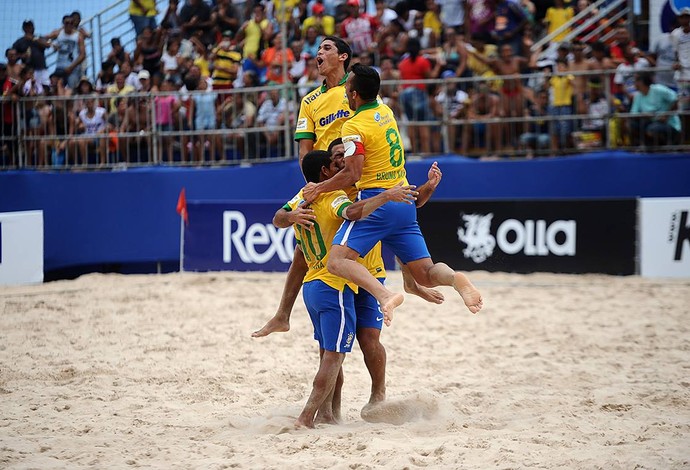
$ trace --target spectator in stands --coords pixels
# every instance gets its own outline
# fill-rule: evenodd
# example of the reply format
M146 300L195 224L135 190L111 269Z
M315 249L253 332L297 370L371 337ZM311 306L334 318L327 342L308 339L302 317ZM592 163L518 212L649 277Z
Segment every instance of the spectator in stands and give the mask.
M318 52L319 46L323 39L323 36L320 35L316 26L311 26L306 29L305 38L303 42L303 52L310 56L315 58Z
M431 28L424 28L423 16L417 15L414 20L412 28L407 33L408 38L412 37L417 38L420 42L422 50L431 49L441 45L440 37L439 39Z
M659 33L652 47L648 52L645 57L649 61L651 67L657 67L663 69L670 69L667 71L657 71L655 77L655 82L669 87L677 91L678 85L674 77L674 72L673 68L676 58L675 49L671 39L671 33Z
M441 51L442 57L441 61L445 63L441 71L449 71L453 72L453 76L460 77L467 77L471 76L471 71L468 67L468 54L463 36L456 33L455 29L449 27L445 29L445 40L441 47Z
M588 67L588 71L604 71L617 68L615 64L608 55L608 51L606 45L600 41L596 41L590 45L591 51L591 57L587 59Z
M74 20L68 15L63 18L63 27L57 34L53 42L53 47L57 50L57 55L55 73L64 80L65 85L72 89L76 87L82 74L82 70L81 65L84 61L86 57L86 50L83 36L79 34L75 27Z
M511 46L514 54L520 54L522 47L522 33L528 21L522 9L519 4L511 0L498 0L496 5L494 27L491 36L499 46L507 44Z
M428 154L431 150L431 140L430 127L424 124L419 126L419 122L433 120L426 85L422 83L408 84L401 84L400 103L408 120L417 123L410 126L409 135L413 152ZM418 39L410 38L407 43L407 49L409 53L399 64L400 78L404 81L437 78L444 64L441 60L436 60L434 64L421 54L421 46Z
M262 3L253 5L251 18L244 22L240 28L237 39L242 47L242 52L243 58L255 61L259 59L261 53L266 46L267 42L273 34L274 30L273 25L266 16L265 7Z
M366 51L372 51L375 46L377 31L380 25L375 18L365 13L360 13L360 7L359 0L346 0L347 10L348 15L341 25L340 34L343 39L347 40L351 47L354 55L358 55Z
M676 63L673 65L676 70L675 78L677 83L680 97L679 108L685 112L690 111L690 7L685 7L680 10L677 19L679 27L673 30L671 34L671 38L676 56ZM683 123L687 140L688 128L690 128L690 114L683 113Z
M159 72L160 68L160 63L164 44L164 40L159 29L155 31L150 27L146 26L137 39L137 45L134 54L134 61L136 65L148 71L152 74Z
M107 88L106 91L107 94L118 95L126 95L136 91L135 88L126 84L126 75L122 72L117 72L115 76L115 83ZM110 99L110 103L109 112L115 111L115 101L114 97Z
M142 88L141 82L139 80L138 73L133 71L132 68L131 63L125 60L120 66L118 71L122 72L125 77L125 84L133 87L138 93Z
M180 57L179 53L180 43L180 38L170 38L168 41L164 51L161 56L160 63L160 69L155 73L160 73L164 76L166 76L177 82L181 82L181 77L179 71L180 66L179 65Z
M212 50L212 58L214 66L212 74L213 84L213 88L217 90L225 90L233 88L233 83L237 78L242 58L241 53L235 50L231 40L232 36L232 32L224 31L222 39L217 47Z
M0 98L0 115L2 119L2 126L0 129L0 154L3 166L12 165L16 165L16 136L18 131L15 127L15 104L12 99L11 91L14 85L13 81L9 75L7 65L0 62L0 90L2 94Z
M376 13L374 15L375 19L377 20L378 24L384 27L388 26L393 20L397 19L397 13L393 9L389 8L385 0L375 0L375 9ZM439 34L441 33L442 27L441 25L439 28ZM435 0L427 0L430 1L435 4ZM440 25L440 18L439 23Z
M168 30L172 32L181 32L182 21L180 19L178 13L178 0L169 0L168 7L163 18L161 22L161 28Z
M158 132L169 132L173 131L173 118L177 113L180 105L176 96L171 93L177 90L174 81L167 77L163 82L161 88L162 94L154 96L154 101L156 121L156 128ZM167 135L163 135L158 149L159 154L158 158L160 162L163 162L163 149L167 156L166 162L173 162L173 140L171 136Z
M552 134L551 151L555 153L562 149L568 148L572 147L571 136L574 121L567 118L572 115L573 91L574 76L568 73L568 64L566 59L558 59L556 62L556 72L549 81L551 89L552 103L550 114L554 116L565 118L554 120L554 131Z
M211 45L214 41L214 36L213 32L214 22L212 18L212 9L202 0L187 0L180 11L179 17L184 38L189 39L192 37L198 37L206 46Z
M582 129L586 131L592 131L599 132L603 143L607 132L605 119L611 112L611 105L604 94L603 83L603 78L596 76L590 76L588 82L588 108L587 113L590 118L583 122Z
M216 130L216 103L218 99L218 94L210 89L207 81L202 79L198 83L198 87L197 92L192 95L192 104L191 113L194 117L194 129L197 131L212 130ZM198 162L204 162L204 157L205 149L209 147L209 161L216 161L216 136L209 134L201 134L194 139L195 160Z
M475 147L485 147L487 155L494 158L501 147L501 130L499 122L488 122L486 121L497 120L501 116L499 99L497 95L493 94L486 82L478 82L477 88L470 87L469 91L470 97L470 104L467 115L468 123L462 127L462 140L461 153L466 156L469 156L470 142Z
M90 39L92 36L90 32L85 29L81 23L82 18L80 12L75 10L70 15L74 23L75 27L81 36L85 39Z
M151 101L145 97L127 97L127 108L123 122L120 131L122 133L129 133L135 136L124 138L120 137L120 152L124 154L124 159L126 163L134 162L139 163L149 163L150 136L152 125L150 107Z
M127 97L116 97L116 111L108 114L107 123L107 131L109 136L108 141L109 153L115 156L115 161L119 161L121 159L120 148L120 144L125 142L118 135L125 118L127 110Z
M137 77L139 89L138 91L144 93L148 93L152 91L154 86L151 74L145 69L138 72ZM128 87L126 83L125 88ZM136 86L135 89L136 92Z
M234 37L239 30L241 24L240 15L235 7L230 0L218 0L216 5L212 12L212 20L215 24L216 34L216 42L218 42L225 32L231 32L231 37Z
M526 132L522 133L519 138L519 143L520 149L526 151L526 158L534 158L535 153L549 148L551 143L550 121L542 119L549 116L549 94L547 90L540 90L536 92L534 102L530 103L524 112L524 117L529 118L526 123Z
M635 73L651 66L648 61L643 55L640 50L635 47L629 42L623 46L623 61L617 66L614 78L614 93L622 102L625 106L629 106L636 91Z
M305 19L302 25L302 31L305 36L309 28L314 27L316 30L318 35L328 36L329 35L333 35L335 31L335 19L331 16L326 14L324 5L319 3L314 3L312 7L312 15Z
M624 23L621 23L614 27L614 33L612 41L610 45L610 56L614 63L618 65L626 61L625 58L625 50L629 45L632 49L636 47L635 43L632 39L628 30Z
M126 51L122 45L119 37L115 37L111 39L111 50L108 54L106 59L116 64L121 69L123 62L131 62L130 54Z
M485 42L491 42L492 40L495 22L495 0L465 0L465 18L467 18L465 32L468 33L472 40L479 39ZM469 25L469 32L467 27Z
M440 17L441 9L441 5L434 0L426 0L426 10L423 15L423 24L424 28L429 28L435 35L438 40L441 41L444 28L444 24ZM463 2L463 19L465 15L464 11L465 7ZM464 32L469 35L469 30Z
M462 33L465 20L465 11L464 0L434 0L440 7L440 18L443 24L447 28L453 28L458 33Z
M587 85L587 75L580 74L587 71L589 67L585 57L584 51L585 45L578 41L573 41L571 49L572 53L572 59L568 63L568 72L574 75L573 90L575 98L575 110L576 114L587 114L587 109L588 90Z
M637 73L635 77L637 92L634 96L630 112L634 114L643 113L655 113L654 117L635 118L631 120L633 144L637 143L635 139L641 137L644 144L650 146L677 145L680 141L681 123L677 114L668 115L663 113L678 111L678 97L677 93L664 85L654 83L652 73Z
M321 80L318 69L316 59L315 57L308 57L306 60L306 69L304 74L297 80L299 100L316 87Z
M155 0L130 0L129 10L130 18L134 28L137 37L143 32L146 27L153 29L156 29L156 18L157 12Z
M286 77L288 79L287 72L296 59L291 48L284 48L283 39L280 33L275 33L271 38L270 42L271 46L265 49L261 55L259 63L259 67L266 68L266 80L278 84L284 83Z
M565 39L570 32L570 26L567 26L575 15L573 8L564 4L564 0L554 0L554 6L548 8L543 22L546 26L548 35L554 35L551 42L559 43L565 40ZM555 33L560 30L558 34Z
M35 35L34 23L30 20L25 20L22 25L23 36L15 41L12 48L16 50L23 64L30 65L34 75L36 82L46 87L50 85L49 75L46 64L45 51L51 44L43 38Z
M97 91L103 93L109 87L114 84L115 74L114 70L115 64L114 62L107 60L102 63L101 70L98 74L95 87Z
M400 73L396 66L394 59L392 57L384 56L381 60L380 72L381 84L379 93L384 103L391 108L396 115L400 115L399 98L399 87L398 83L385 83L385 81L400 81Z
M23 66L19 61L19 57L16 49L12 48L8 48L5 52L5 56L7 60L6 69L8 78L16 83L19 78L19 74Z
M268 94L268 98L263 101L258 110L257 125L265 127L277 127L285 124L285 113L288 108L288 104L286 99L280 97L280 89L273 85ZM276 148L282 135L280 131L276 129L268 129L263 131L263 135L267 143L270 150Z
M588 24L577 34L576 39L581 42L591 44L599 39L599 34L596 32L600 22L599 20L594 20L599 13L597 8L595 8L580 19L573 22L573 28L576 29L583 25ZM590 0L577 0L575 16L577 16L588 9L590 6Z
M95 148L99 155L100 164L103 165L107 162L107 120L106 109L97 105L97 99L96 95L92 95L86 99L86 108L80 111L77 132L84 136L77 141L82 164L88 164L89 160L88 156L90 149Z
M256 105L242 93L233 93L228 100L224 101L219 109L221 128L231 130L232 132L222 134L222 155L227 156L226 144L230 143L233 154L242 159L245 159L256 154L257 143L256 134L248 132L247 129L254 128L257 112Z

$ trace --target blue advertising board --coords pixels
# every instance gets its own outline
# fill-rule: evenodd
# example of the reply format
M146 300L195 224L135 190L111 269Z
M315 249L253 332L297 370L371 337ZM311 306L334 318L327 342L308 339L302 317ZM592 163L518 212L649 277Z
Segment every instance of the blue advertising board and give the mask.
M189 221L184 232L183 267L185 271L218 271L222 270L243 271L287 271L292 260L295 243L293 229L279 229L273 226L272 219L275 213L282 205L280 201L245 202L215 201L189 201L187 206Z

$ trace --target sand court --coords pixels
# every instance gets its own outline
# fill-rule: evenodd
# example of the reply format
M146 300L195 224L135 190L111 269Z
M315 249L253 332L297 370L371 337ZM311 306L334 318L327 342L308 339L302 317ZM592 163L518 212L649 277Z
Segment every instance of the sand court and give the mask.
M291 427L307 398L317 366L318 351L301 297L293 313L291 331L262 338L249 337L275 313L285 273L193 273L158 275L92 275L34 286L0 288L0 467L10 469L47 468L360 469L468 468L681 469L690 465L690 280L652 280L635 277L541 274L525 275L477 272L469 275L484 297L484 310L472 316L452 288L444 288L445 304L433 305L409 295L381 336L388 353L387 392L393 411L379 423L364 422L359 415L369 396L370 381L357 346L344 362L343 424L296 431ZM400 273L391 273L389 287L402 293Z

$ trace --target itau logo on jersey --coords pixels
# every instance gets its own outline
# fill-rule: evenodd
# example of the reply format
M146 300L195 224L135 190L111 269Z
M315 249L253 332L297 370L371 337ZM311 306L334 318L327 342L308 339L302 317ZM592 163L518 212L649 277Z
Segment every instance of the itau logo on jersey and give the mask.
M467 246L463 249L463 256L478 264L483 262L492 256L496 247L505 254L512 255L520 254L526 256L576 256L576 230L577 226L575 220L557 220L549 224L544 220L528 220L506 219L499 224L494 234L492 230L493 213L485 214L476 213L468 214L461 213L462 224L457 231L458 240Z

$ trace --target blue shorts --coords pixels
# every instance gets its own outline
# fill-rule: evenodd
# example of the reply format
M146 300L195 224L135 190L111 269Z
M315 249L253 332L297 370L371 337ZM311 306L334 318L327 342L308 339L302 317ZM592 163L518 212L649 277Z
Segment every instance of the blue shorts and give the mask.
M356 325L357 329L362 328L375 328L381 330L383 323L383 314L380 309L380 305L373 295L360 287L358 292L355 296L354 300L356 316ZM385 278L376 278L384 285Z
M344 221L334 238L333 245L344 245L354 250L362 256L366 255L375 245L379 241L389 247L404 264L420 259L430 257L425 241L416 219L416 205L399 202L388 202L363 219L356 221ZM374 196L384 191L383 188L361 190L357 199L366 199Z
M319 280L315 280L303 284L303 298L314 327L314 338L318 341L320 348L340 353L346 353L351 351L354 342L356 330L356 319L354 301L354 293L347 285L342 293L336 290Z

